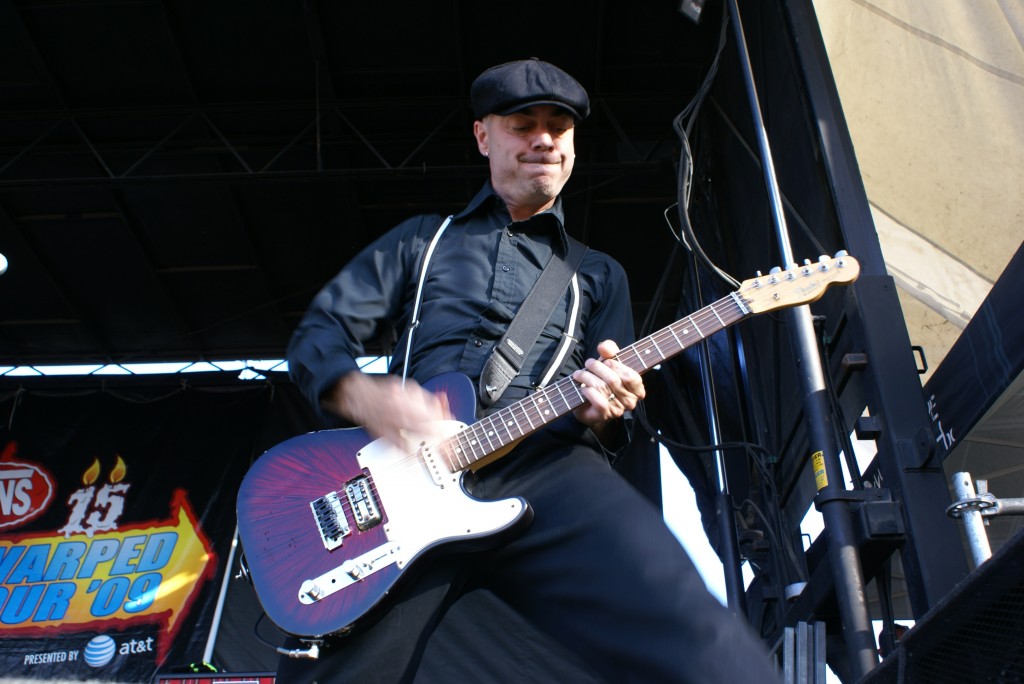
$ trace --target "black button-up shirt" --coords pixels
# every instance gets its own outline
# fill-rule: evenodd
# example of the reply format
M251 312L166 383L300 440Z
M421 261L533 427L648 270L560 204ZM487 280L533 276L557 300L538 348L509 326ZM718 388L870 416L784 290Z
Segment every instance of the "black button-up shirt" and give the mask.
M488 182L466 208L454 216L436 247L429 265L408 373L420 383L443 372L457 370L470 377L475 386L486 361L556 248L562 254L567 239L560 200L548 211L521 222L512 222L506 207ZM390 329L405 330L410 324L423 255L445 217L425 215L407 219L359 253L317 294L292 338L287 354L291 376L314 406L342 375L359 369L355 358L366 354L364 345ZM580 368L586 358L597 357L596 344L611 338L623 346L634 341L634 333L627 279L621 266L607 255L590 249L579 267L581 339L557 378ZM569 296L566 291L523 366L522 373L494 406L501 407L529 393L553 354L568 320ZM396 347L392 371L400 373L404 354L404 337Z

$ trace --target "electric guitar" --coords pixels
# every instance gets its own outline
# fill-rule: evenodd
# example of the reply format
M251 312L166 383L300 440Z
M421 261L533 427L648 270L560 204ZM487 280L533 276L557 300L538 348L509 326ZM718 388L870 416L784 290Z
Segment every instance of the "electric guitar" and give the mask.
M577 383L568 376L475 422L476 394L470 379L458 373L448 373L423 384L427 390L446 393L454 419L432 427L433 435L408 452L371 437L359 428L320 431L294 437L269 450L253 464L242 482L237 502L238 527L249 574L267 616L283 630L297 636L317 637L343 631L370 612L382 608L414 566L436 551L492 546L530 521L533 513L522 497L485 502L471 497L462 486L462 472L507 453L519 440L586 402ZM617 359L641 374L705 338L752 315L812 302L822 296L829 285L851 283L859 274L859 262L842 253L745 281L737 291L619 351Z

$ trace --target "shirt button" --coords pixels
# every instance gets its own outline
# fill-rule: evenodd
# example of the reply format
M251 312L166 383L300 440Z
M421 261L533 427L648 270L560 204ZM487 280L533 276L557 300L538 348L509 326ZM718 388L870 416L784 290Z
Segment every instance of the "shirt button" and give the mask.
M501 268L503 272L508 272L510 271L510 267L506 265L505 265L501 267Z
M477 347L481 347L482 345L482 341L478 339L474 339L473 342L473 344Z
M514 237L513 231L511 229L507 229L506 232L507 236L510 237Z

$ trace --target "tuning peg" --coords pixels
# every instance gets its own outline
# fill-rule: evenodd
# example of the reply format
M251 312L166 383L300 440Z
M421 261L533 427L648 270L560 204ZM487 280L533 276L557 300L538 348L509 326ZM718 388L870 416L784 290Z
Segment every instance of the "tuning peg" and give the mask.
M845 250L840 250L835 253L835 258L840 259L845 257L848 256L848 252Z
M770 269L769 274L773 274L772 275L780 273L782 269L778 266L775 266Z
M825 255L820 255L818 259L819 262L824 263L830 261L831 259L829 256Z

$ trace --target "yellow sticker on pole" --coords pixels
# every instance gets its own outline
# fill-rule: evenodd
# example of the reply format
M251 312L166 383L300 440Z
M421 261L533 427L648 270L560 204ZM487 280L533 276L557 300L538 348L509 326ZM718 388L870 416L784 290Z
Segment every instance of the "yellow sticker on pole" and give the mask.
M816 451L812 456L812 464L817 490L819 491L828 486L828 480L822 451Z

